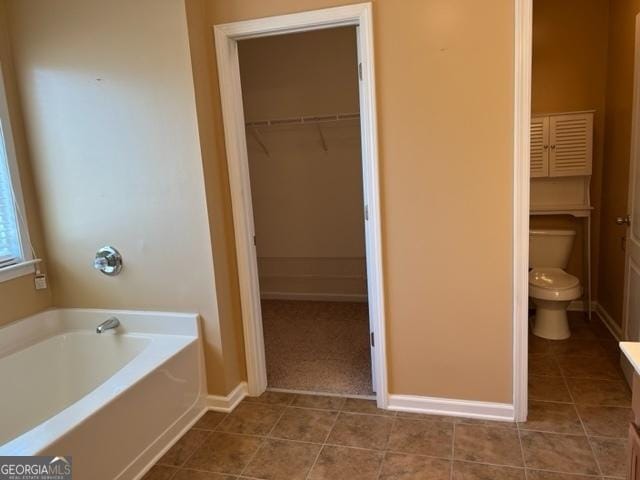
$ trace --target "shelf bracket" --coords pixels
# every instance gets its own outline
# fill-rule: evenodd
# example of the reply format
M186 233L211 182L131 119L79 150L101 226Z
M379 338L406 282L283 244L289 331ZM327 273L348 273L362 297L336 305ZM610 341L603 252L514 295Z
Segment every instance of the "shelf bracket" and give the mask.
M251 132L256 141L267 156L267 157L271 157L268 149L259 131L255 127L251 129Z

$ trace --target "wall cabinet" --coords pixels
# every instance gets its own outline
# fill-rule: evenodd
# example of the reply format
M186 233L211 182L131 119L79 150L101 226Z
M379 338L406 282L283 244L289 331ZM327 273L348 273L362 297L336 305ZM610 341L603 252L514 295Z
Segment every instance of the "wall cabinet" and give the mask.
M593 145L593 112L580 112L576 113L553 114L533 117L531 123L531 147L530 164L532 178L579 176L591 175L592 171Z

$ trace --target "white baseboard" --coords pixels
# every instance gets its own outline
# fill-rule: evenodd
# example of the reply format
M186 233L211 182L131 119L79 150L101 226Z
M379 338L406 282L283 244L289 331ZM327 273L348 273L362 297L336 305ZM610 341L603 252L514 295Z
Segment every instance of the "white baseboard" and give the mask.
M598 301L591 301L591 309L602 321L616 340L620 341L622 338L622 332L621 327L617 325L613 319ZM578 311L582 312L586 311L585 306L585 302L581 300L573 300L566 311Z
M600 318L605 325L609 330L616 340L621 341L623 337L621 327L617 325L613 319L604 308L602 305L595 301L595 306L594 311Z
M226 413L230 413L248 394L248 387L246 382L242 382L226 396L208 395L206 398L206 405L207 409Z
M408 395L396 395L389 395L388 409L405 412L452 416L501 421L513 421L515 417L515 413L513 405L509 404L475 401L459 400Z
M305 293L283 292L261 292L261 298L265 300L283 300L306 301L346 302L358 302L362 303L367 301L367 295L363 294L350 294L328 293Z

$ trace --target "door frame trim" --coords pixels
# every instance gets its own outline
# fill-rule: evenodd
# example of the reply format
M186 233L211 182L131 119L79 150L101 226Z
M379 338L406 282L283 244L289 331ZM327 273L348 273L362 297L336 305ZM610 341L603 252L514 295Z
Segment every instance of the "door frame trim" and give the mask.
M627 214L631 215L634 209L635 198L637 194L635 186L635 177L638 167L637 162L637 158L640 153L640 133L638 130L640 123L640 14L635 16L634 51L634 67L632 107L631 142L630 146L629 169L629 177L627 207ZM624 276L622 324L622 340L635 340L630 337L629 332L629 307L630 281L631 269L635 266L630 253L633 230L631 225L627 229Z
M249 394L255 396L264 392L267 386L265 352L260 301L260 291L254 241L254 224L239 66L238 40L345 26L356 26L362 65L362 79L360 83L360 106L362 149L363 186L365 202L368 207L368 220L365 226L370 322L375 338L373 366L377 391L376 395L378 407L387 408L388 394L382 249L378 149L374 64L372 3L358 4L251 20L215 25L214 32L220 90L236 243Z
M515 421L525 421L527 416L528 398L528 277L530 194L530 137L532 70L532 32L533 0L515 0L514 99L514 128L513 203L513 380L513 398Z

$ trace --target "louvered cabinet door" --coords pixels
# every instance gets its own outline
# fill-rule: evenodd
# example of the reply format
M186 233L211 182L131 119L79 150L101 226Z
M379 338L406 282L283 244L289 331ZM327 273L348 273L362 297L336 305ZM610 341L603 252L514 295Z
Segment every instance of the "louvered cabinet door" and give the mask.
M549 176L555 177L566 176L591 175L592 171L593 125L593 113L577 114L551 116L549 120L550 147L549 160Z
M530 177L547 177L549 174L549 127L549 117L536 117L531 120L530 173Z

